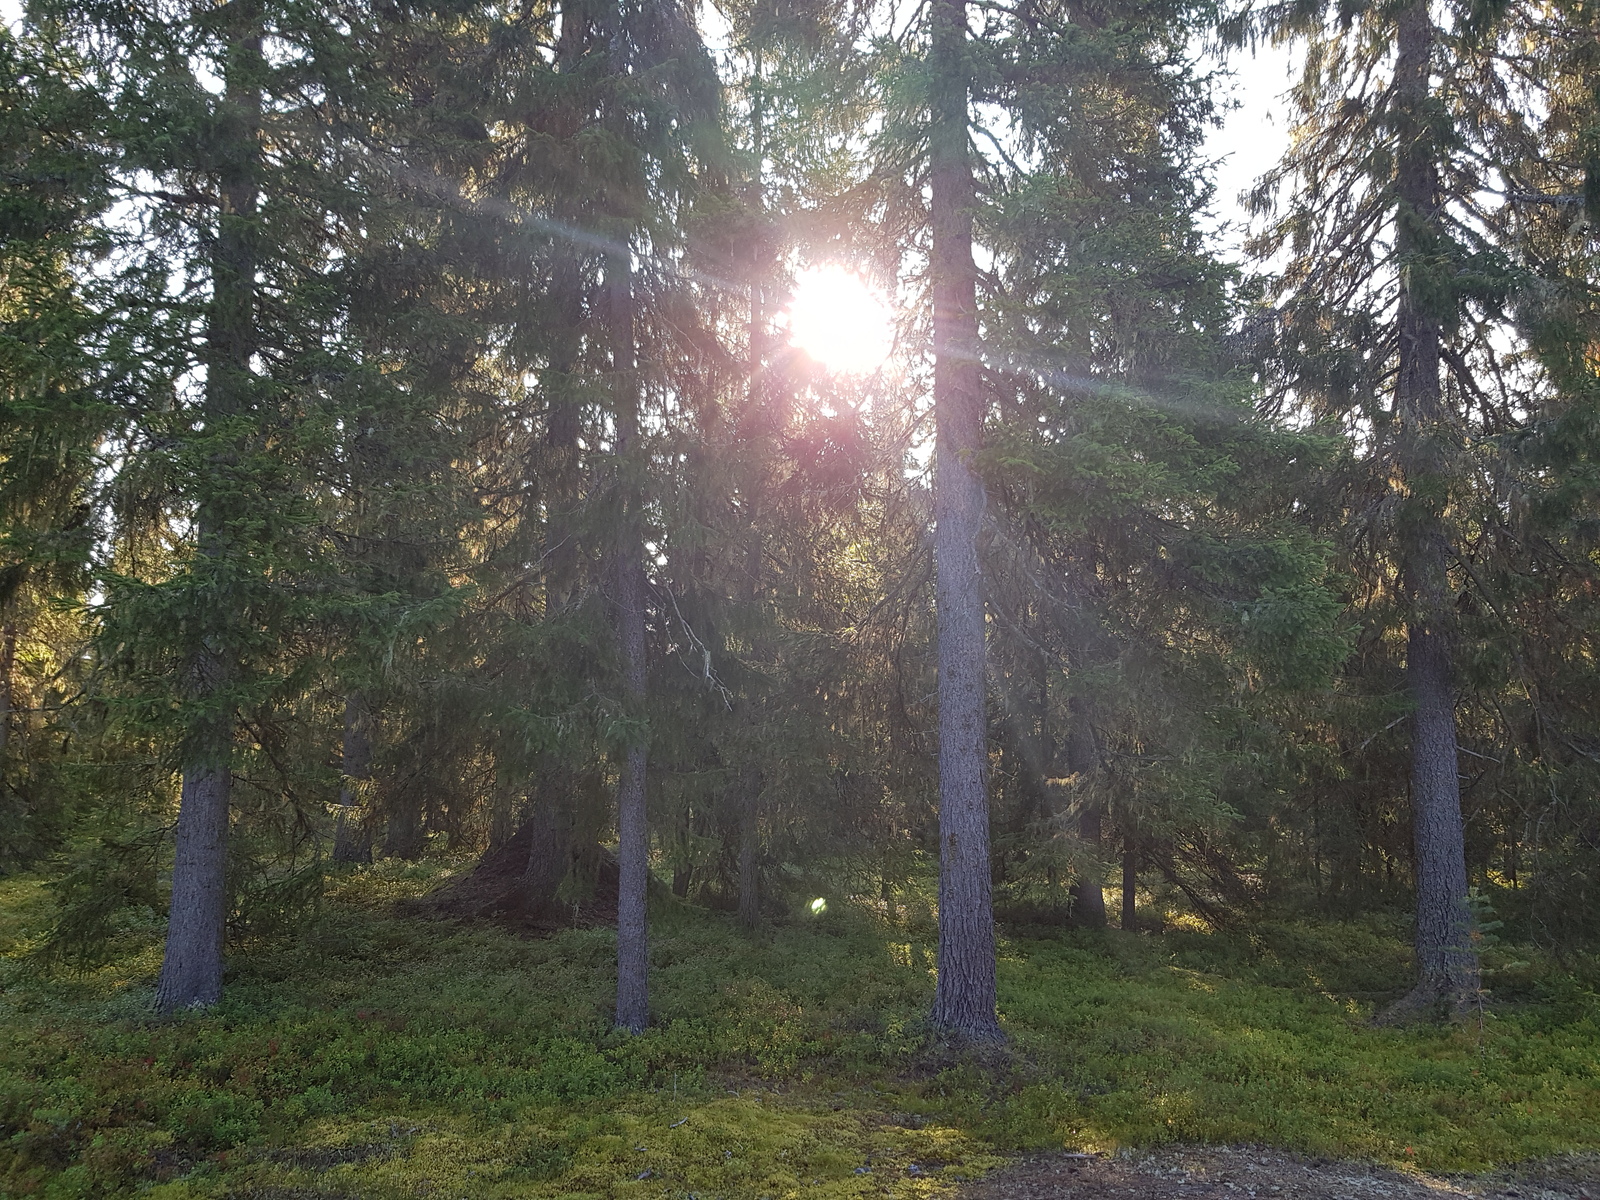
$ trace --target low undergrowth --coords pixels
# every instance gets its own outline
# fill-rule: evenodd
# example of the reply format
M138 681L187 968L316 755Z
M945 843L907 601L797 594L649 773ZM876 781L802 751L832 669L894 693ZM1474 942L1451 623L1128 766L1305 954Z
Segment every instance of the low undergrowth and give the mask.
M431 887L441 870L381 864L339 878L319 919L299 937L236 948L222 1006L164 1022L148 1015L159 948L150 930L131 929L121 959L90 976L40 978L25 959L51 916L39 882L0 879L0 1196L298 1199L345 1197L624 1197L935 1196L1017 1149L1067 1146L1105 1150L1175 1141L1250 1142L1455 1171L1600 1145L1600 1020L1593 991L1571 974L1523 965L1507 970L1480 1021L1400 1030L1372 1028L1371 1006L1404 986L1407 956L1397 930L1377 924L1271 924L1235 936L1180 930L1162 935L1014 930L1002 943L1001 1004L1012 1047L1006 1062L975 1064L929 1043L918 1023L931 998L934 931L924 907L885 916L834 898L824 913L746 937L726 918L684 908L655 914L652 940L654 1028L635 1039L607 1029L613 940L609 930L573 929L539 941L409 917L392 902Z

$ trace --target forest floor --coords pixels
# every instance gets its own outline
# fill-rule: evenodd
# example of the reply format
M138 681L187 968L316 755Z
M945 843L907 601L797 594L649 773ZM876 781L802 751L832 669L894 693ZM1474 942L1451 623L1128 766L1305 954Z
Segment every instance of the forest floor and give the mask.
M975 1062L939 1048L920 1024L930 1002L936 934L928 895L911 888L883 906L874 881L813 880L824 905L800 904L750 937L729 916L657 898L651 932L652 1028L636 1038L609 1029L615 934L583 915L561 929L441 912L425 899L461 876L464 863L383 864L331 874L319 907L297 926L232 942L222 1004L165 1021L150 1012L163 923L152 910L124 911L104 965L76 973L43 970L35 954L56 919L52 893L39 877L0 878L0 1196L71 1200L631 1200L1080 1197L1084 1200L1249 1200L1401 1200L1465 1196L1600 1200L1586 1155L1600 1150L1600 973L1576 961L1563 970L1526 947L1496 946L1488 956L1493 993L1473 1021L1376 1029L1370 1013L1405 990L1409 962L1402 914L1342 922L1281 917L1226 934L1176 924L1163 934L1005 926L1000 943L1000 1001L1010 1049L1001 1061ZM1482 1175L1520 1162L1531 1175Z
M1233 1147L1178 1146L1146 1153L1105 1156L1076 1152L1027 1155L958 1190L961 1200L1600 1200L1600 1154L1565 1155L1475 1175L1438 1176L1366 1162L1316 1158L1255 1146Z

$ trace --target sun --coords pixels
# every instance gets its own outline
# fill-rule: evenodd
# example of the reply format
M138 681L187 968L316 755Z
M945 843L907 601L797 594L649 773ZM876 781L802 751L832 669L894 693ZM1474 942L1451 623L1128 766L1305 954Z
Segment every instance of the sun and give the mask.
M882 294L857 274L839 265L810 266L800 273L788 309L789 342L827 370L835 373L860 374L876 370L889 355L894 341L890 309Z

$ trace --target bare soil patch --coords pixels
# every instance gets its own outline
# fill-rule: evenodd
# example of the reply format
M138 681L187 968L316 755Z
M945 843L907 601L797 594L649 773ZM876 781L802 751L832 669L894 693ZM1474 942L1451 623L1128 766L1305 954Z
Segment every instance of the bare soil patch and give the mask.
M1525 1164L1482 1175L1441 1177L1364 1163L1314 1158L1254 1147L1173 1147L1146 1154L1113 1157L1055 1154L1030 1156L961 1189L962 1200L1248 1200L1490 1200L1600 1200L1600 1154L1572 1155Z

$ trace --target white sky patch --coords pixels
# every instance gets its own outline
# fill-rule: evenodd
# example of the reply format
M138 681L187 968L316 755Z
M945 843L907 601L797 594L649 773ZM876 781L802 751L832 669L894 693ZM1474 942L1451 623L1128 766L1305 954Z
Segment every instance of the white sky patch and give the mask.
M1238 107L1222 113L1222 125L1209 131L1205 144L1205 157L1216 161L1217 191L1211 230L1222 256L1236 262L1244 258L1243 243L1248 233L1249 217L1240 197L1282 158L1289 146L1293 114L1285 94L1298 76L1304 51L1296 47L1261 44L1254 50L1237 50L1221 62L1211 54L1202 59L1202 67L1224 65L1235 75L1229 88L1229 81L1219 80L1219 101L1225 102L1230 89Z

